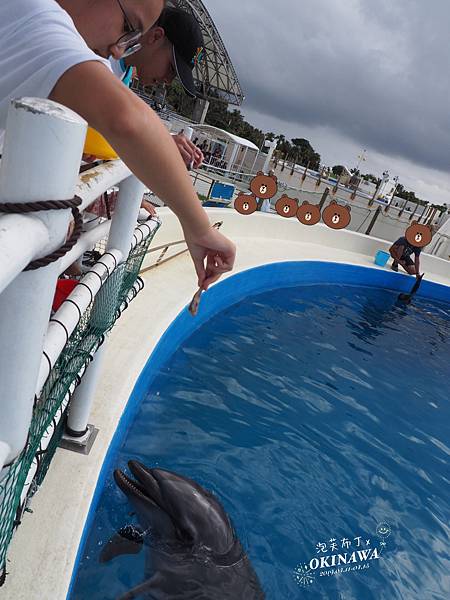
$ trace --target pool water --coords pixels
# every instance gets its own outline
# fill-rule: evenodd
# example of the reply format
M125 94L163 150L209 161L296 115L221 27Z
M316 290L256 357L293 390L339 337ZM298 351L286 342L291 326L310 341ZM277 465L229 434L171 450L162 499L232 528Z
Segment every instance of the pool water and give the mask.
M183 473L214 492L224 505L255 568L268 599L423 600L449 598L450 448L450 309L445 305L421 299L406 307L396 302L397 294L379 289L351 286L315 285L281 289L253 296L221 312L191 335L154 379L115 458L114 467L124 468L130 458ZM133 520L132 509L109 475L86 542L70 600L115 599L144 579L144 554L116 558L107 564L98 564L99 550L118 528ZM329 556L367 549L373 558L350 563L356 569L333 574Z

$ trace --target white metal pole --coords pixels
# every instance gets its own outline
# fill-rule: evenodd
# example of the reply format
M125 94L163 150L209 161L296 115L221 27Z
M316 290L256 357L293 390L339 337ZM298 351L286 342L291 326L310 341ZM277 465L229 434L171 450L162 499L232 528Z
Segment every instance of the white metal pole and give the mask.
M232 172L239 146L235 141L233 148L230 159L229 160L227 169L226 173L228 173Z
M11 449L9 445L1 441L0 442L0 482L4 473L2 471L4 463L5 464L7 464L8 460L7 459L11 451Z
M263 172L267 173L269 170L270 162L272 159L273 154L277 144L274 140L268 144L269 150L268 155L267 155L263 169Z
M251 173L253 173L255 168L256 163L258 159L265 144L265 137L264 135L263 141L256 154L255 157L251 170Z
M107 251L110 249L116 249L121 252L124 260L126 260L130 251L133 234L136 224L145 187L133 174L123 181L119 187L119 192L110 230L107 246Z
M18 202L71 199L74 194L86 131L86 122L69 109L50 101L26 98L12 102L8 115L4 148L0 169L0 202ZM49 266L19 274L0 295L0 440L11 447L6 460L11 463L21 452L26 442L30 425L35 390L41 359L45 333L47 329L58 272L58 265L56 261ZM70 209L33 213L35 219L40 219L48 229L49 242L38 256L44 256L61 246L65 239L70 215Z
M134 231L145 187L135 176L130 176L120 184L117 202L111 225L107 246L107 250L116 249L120 251L124 260L128 257L130 250ZM84 436L88 428L88 422L94 397L95 390L99 375L103 350L100 356L96 353L83 378L84 384L77 387L71 401L67 423L67 436L76 438ZM102 306L102 289L100 289L91 316L93 322L97 317L97 310L99 319L109 319L108 315L101 314L98 306ZM116 308L116 299L111 296L108 303L112 311ZM107 304L103 302L103 311ZM106 347L106 339L102 347Z
M100 346L95 354L92 362L88 367L73 395L69 408L68 419L66 427L67 436L76 438L81 437L87 433L88 429L88 423L95 391L103 361L106 347L106 341Z
M248 146L246 146L244 153L244 155L241 162L240 167L241 173L244 173L245 171L245 162L247 154L248 148Z

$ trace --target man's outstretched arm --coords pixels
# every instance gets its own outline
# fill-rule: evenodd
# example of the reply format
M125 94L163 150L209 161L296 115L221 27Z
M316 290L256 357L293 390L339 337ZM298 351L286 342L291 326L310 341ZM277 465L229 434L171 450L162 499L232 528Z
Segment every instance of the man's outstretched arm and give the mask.
M58 81L49 97L75 111L104 136L135 175L170 207L180 220L197 273L200 285L206 287L223 273L232 269L235 256L234 244L210 226L208 218L197 197L187 170L172 138L158 117L139 97L129 90L102 64L93 61L79 64L68 70Z
M420 255L418 252L415 256L415 274L417 278L420 276Z

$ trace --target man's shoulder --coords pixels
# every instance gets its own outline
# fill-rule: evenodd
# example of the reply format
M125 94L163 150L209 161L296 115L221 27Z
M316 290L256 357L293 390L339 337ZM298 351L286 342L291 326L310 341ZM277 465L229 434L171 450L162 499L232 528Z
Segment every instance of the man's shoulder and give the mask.
M42 56L41 62L62 62L67 61L69 56L77 55L86 60L99 60L108 66L108 61L97 55L89 48L77 29L70 14L65 10L54 0L14 0L14 2L7 2L5 7L0 0L0 34L3 34L4 52L8 50L11 60L17 55L17 32L26 39L25 47L22 52L24 58L23 62L29 61L30 55L36 56L37 61Z
M13 0L15 1L4 2L0 2L0 15L2 15L2 20L1 24L14 26L22 19L28 19L42 13L51 13L68 17L68 13L62 8L58 4L55 0ZM3 21L3 17L8 17L7 21Z

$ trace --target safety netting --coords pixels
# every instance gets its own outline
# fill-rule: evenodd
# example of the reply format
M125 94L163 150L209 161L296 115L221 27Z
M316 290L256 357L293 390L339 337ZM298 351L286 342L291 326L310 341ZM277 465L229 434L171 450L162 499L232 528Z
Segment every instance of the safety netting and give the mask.
M70 407L70 399L95 353L120 315L130 302L143 287L143 282L139 275L142 261L160 224L155 222L146 235L138 228L135 233L134 246L125 262L118 266L104 282L94 299L85 311L50 373L38 398L35 397L32 420L26 445L21 454L7 470L0 480L0 587L4 582L6 575L6 560L7 552L14 530L20 523L24 512L28 510L30 500L42 482L63 434L66 414Z

